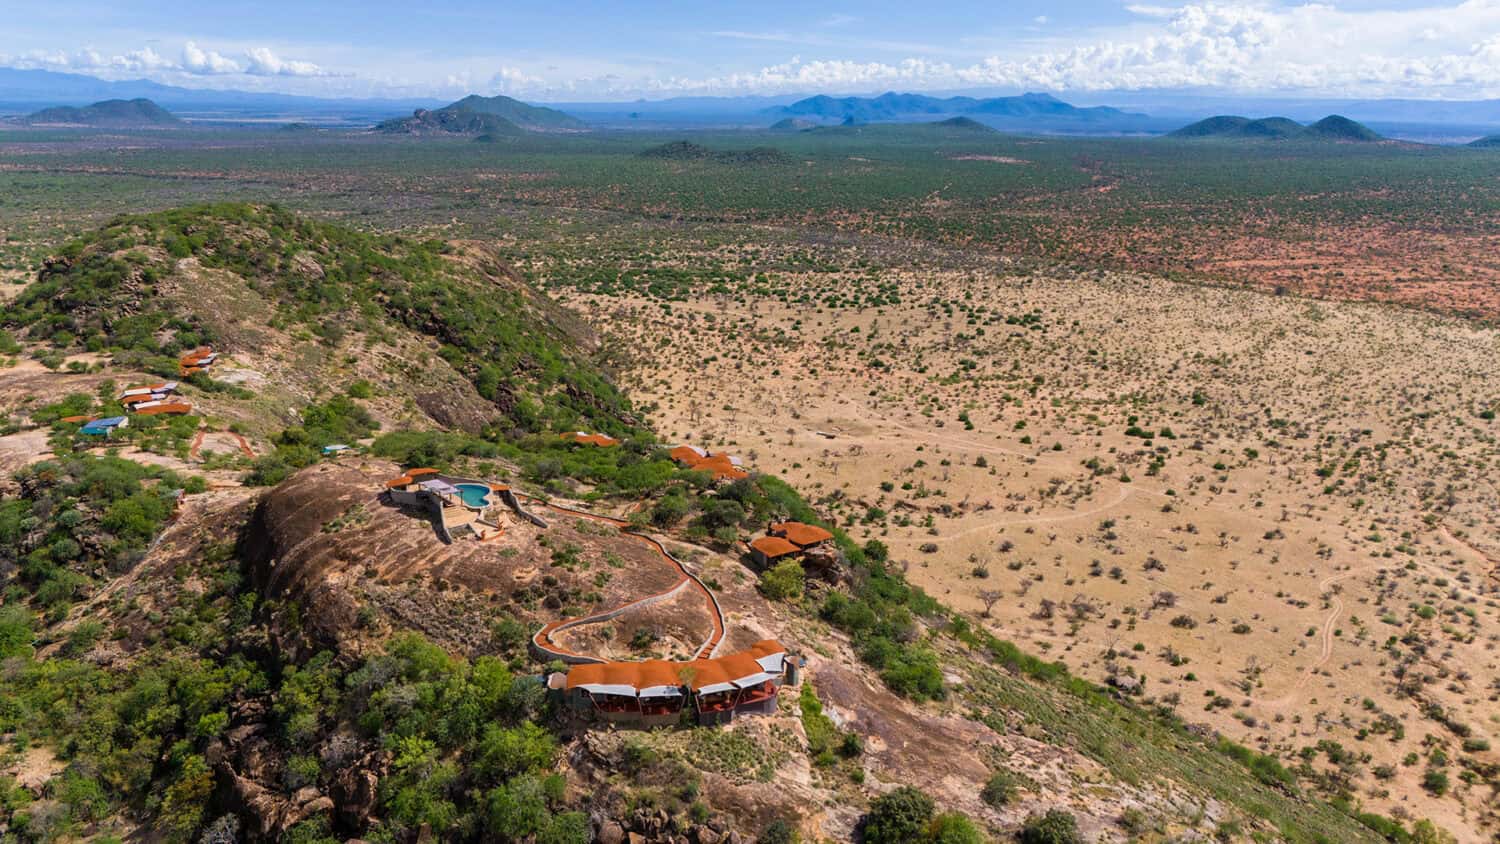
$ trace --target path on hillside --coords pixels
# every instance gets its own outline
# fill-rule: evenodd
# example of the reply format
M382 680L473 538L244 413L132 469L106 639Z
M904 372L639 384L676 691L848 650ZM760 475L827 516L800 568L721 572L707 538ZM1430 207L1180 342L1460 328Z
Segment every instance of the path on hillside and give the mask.
M208 429L200 427L196 432L189 451L189 458L193 460L199 460L201 447L207 433L209 433ZM246 439L241 435L232 431L227 434L234 438L242 454L247 458L253 460L257 456Z
M621 534L645 543L681 573L681 579L668 589L612 608L584 616L551 622L541 628L532 638L533 646L546 656L570 663L601 663L607 660L569 650L552 641L551 634L574 627L611 620L629 611L666 600L689 588L697 590L707 602L713 626L710 635L694 652L693 659L711 658L716 654L725 636L725 625L722 610L711 590L679 560L669 552L663 543L653 537L627 530L629 523L624 520L574 509L518 494L516 499L560 513L613 525L621 529Z

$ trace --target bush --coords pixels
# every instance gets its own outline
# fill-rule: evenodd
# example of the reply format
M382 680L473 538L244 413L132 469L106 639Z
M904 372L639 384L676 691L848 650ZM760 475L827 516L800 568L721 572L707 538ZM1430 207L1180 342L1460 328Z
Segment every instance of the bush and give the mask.
M1449 779L1445 771L1430 769L1424 775L1422 782L1422 787L1431 794L1440 797L1447 793L1449 786Z
M757 844L799 844L800 836L795 827L786 820L778 819L771 822L761 834L757 840Z
M934 801L922 791L912 786L902 786L876 799L872 804L863 824L863 841L867 844L910 844L921 839L932 820L935 807Z
M994 808L1000 808L1006 806L1014 799L1016 788L1016 781L1014 776L1005 770L996 770L991 775L981 790L981 797L984 802Z
M15 656L31 654L34 635L34 619L32 613L23 607L15 605L0 606L0 660Z
M759 585L760 590L768 599L775 600L789 601L801 598L804 590L805 574L801 565L794 560L788 559L782 561L762 575Z
M1082 839L1078 831L1076 820L1073 815L1063 810L1055 809L1047 811L1044 815L1033 815L1027 818L1018 835L1019 844L1082 844Z
M938 815L931 823L927 831L926 840L935 844L984 844L985 838L971 820L961 813L952 812Z

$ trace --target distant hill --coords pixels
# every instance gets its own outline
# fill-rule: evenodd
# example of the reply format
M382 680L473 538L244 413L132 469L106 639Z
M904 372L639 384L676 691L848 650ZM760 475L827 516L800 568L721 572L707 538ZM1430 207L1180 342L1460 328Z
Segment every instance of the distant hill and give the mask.
M933 125L949 129L982 133L998 133L995 129L971 118L965 117L956 117L937 122Z
M1493 135L1477 139L1467 144L1467 146L1479 148L1500 148L1500 135Z
M1302 125L1292 120L1282 117L1271 117L1254 120L1250 120L1240 128L1240 133L1247 137L1255 137L1275 139L1294 137L1306 131Z
M1363 124L1339 115L1330 115L1308 126L1305 131L1307 136L1340 141L1371 142L1383 140L1382 136Z
M766 112L786 118L803 118L823 125L902 122L931 122L938 118L964 116L994 128L1049 130L1137 131L1146 129L1154 122L1148 117L1105 106L1079 108L1047 94L1030 93L1017 96L980 99L962 96L941 98L918 94L901 94L890 92L876 97L850 97L838 98L822 95L807 98Z
M987 135L999 134L1000 130L971 118L956 117L937 121L864 123L848 122L836 125L821 125L802 130L804 134L815 135L843 136L856 135L895 140L920 140L926 142L936 139L968 140Z
M409 117L386 120L376 126L377 131L392 134L444 134L503 135L521 132L578 131L587 127L583 122L560 111L543 107L533 106L505 96L486 97L472 95L438 109L418 109Z
M1306 126L1284 117L1273 117L1254 119L1233 115L1220 115L1196 122L1169 133L1168 137L1183 138L1217 138L1259 140L1304 140L1350 142L1371 142L1385 140L1382 136L1360 123L1338 115L1332 115Z
M41 110L22 118L22 122L33 125L73 125L106 128L146 128L184 125L182 121L149 99L139 98L130 100L105 100L83 107L60 106Z
M774 148L761 146L744 150L718 151L684 140L680 140L647 149L639 153L640 157L657 159L687 161L714 161L719 163L742 164L788 164L796 160L793 156Z
M769 128L770 131L779 132L793 132L815 127L819 124L815 121L804 118L788 117L780 120L772 124Z

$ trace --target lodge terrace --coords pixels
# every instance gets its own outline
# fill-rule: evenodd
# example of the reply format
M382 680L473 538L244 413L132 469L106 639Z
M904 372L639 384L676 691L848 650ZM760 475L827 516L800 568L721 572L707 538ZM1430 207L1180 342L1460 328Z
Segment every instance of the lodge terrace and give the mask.
M571 711L616 723L635 724L648 727L674 725L690 710L700 725L729 723L738 715L775 713L780 686L798 682L799 662L776 640L762 640L739 652L720 657L677 662L650 660L639 662L609 662L575 665L567 672L550 675L547 687L560 694Z

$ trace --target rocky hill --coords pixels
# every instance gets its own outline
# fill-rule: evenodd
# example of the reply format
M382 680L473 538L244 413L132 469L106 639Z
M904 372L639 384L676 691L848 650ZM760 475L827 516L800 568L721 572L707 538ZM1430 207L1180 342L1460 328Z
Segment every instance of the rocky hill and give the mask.
M1271 117L1255 119L1232 115L1225 115L1204 119L1169 133L1168 138L1209 138L1251 140L1290 140L1348 142L1364 143L1384 140L1381 136L1362 124L1338 115L1331 115L1307 126L1283 117Z
M177 376L176 353L202 343L212 344L238 362L217 371L257 389L299 404L361 378L411 401L431 423L477 432L493 424L533 429L550 423L618 432L630 429L628 403L585 362L594 338L582 323L524 284L505 263L481 246L374 236L296 216L271 206L215 205L120 219L94 234L65 246L40 272L37 281L0 311L0 324L25 340L40 341L60 351L87 348L112 349L116 362L167 377ZM224 411L252 430L265 433L281 425L264 407L226 405Z
M0 575L9 585L0 613L7 704L0 706L0 824L7 835L230 841L444 840L737 842L809 840L931 842L1126 840L1130 838L1374 842L1399 823L1316 800L1272 757L1195 730L1119 688L1104 689L1019 650L910 584L878 538L859 545L779 478L758 473L722 486L672 461L595 364L591 336L482 246L370 235L268 206L223 205L120 218L55 255L0 317L26 361L70 357L79 368L0 370L0 380L66 380L69 399L28 410L23 424L49 441L0 495ZM618 731L568 715L536 679L549 670L526 647L542 623L597 618L567 631L569 647L615 659L684 659L718 618L729 651L772 636L808 661L800 685L783 689L776 711L723 726ZM119 385L206 341L226 358L183 388L205 404L204 427L233 426L272 448L236 479L140 421L149 437L91 450L60 417L108 403ZM444 542L426 511L401 507L385 492L387 480L412 467L432 467L520 492L541 522L502 509L494 535ZM790 518L828 527L834 562L820 578L791 561L757 572L740 544L768 523ZM557 434L584 427L618 435L614 446L580 445ZM680 565L713 595L712 613L697 593L674 593ZM363 448L319 456L332 437Z
M490 97L471 95L439 109L418 109L409 117L388 120L376 125L376 131L389 134L459 134L500 136L524 131L537 132L578 131L587 128L581 120L554 109L530 105L502 95Z
M182 121L149 99L138 98L129 100L120 99L100 101L84 107L56 107L44 109L21 118L21 122L31 125L54 125L120 129L141 128L159 128L185 125Z

